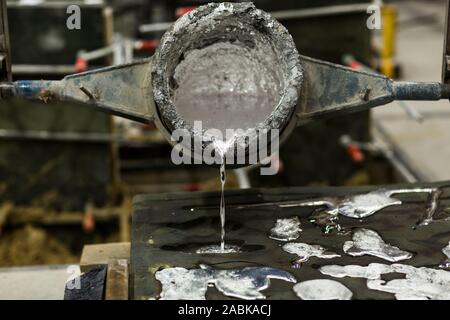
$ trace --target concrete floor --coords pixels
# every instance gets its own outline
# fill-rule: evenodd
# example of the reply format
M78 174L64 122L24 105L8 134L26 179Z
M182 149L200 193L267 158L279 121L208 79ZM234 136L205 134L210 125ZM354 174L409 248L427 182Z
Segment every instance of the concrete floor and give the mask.
M450 102L446 100L435 102L406 102L421 113L425 119L424 123L419 123L407 115L397 102L372 110L374 123L395 146L395 152L414 172L418 181L428 182L450 180ZM445 1L435 1L423 0L419 1L410 0L397 3L399 14L399 25L397 42L398 58L403 70L403 80L420 81L441 81L445 20Z
M19 268L4 268L0 269L0 300L62 300L64 296L65 283L72 278L72 275L80 273L78 266L42 266Z

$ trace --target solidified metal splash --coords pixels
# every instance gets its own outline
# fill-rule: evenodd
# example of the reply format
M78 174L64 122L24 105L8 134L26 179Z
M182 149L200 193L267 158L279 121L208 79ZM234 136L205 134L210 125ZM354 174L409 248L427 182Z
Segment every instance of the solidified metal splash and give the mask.
M299 258L295 263L303 263L309 260L309 258L314 257L325 259L329 259L341 257L340 255L332 252L328 252L324 247L317 245L311 245L303 243L288 243L283 246L283 250L287 252L292 254L296 254Z
M375 280L380 278L382 274L387 274L392 272L392 266L388 265L376 263L372 263L367 266L349 265L345 266L333 265L322 266L319 270L322 274L331 276L337 278L351 277L354 278L363 278L371 280Z
M345 286L338 282L333 280L323 279L318 279L316 280L312 280L299 283L294 286L293 289L297 296L303 300L351 300L353 293Z
M188 270L183 268L168 268L155 273L155 278L162 283L162 290L160 296L160 300L176 300L180 299L187 300L204 300L207 289L207 284L210 278L210 274L201 269Z
M352 238L353 241L348 241L344 243L343 250L347 255L356 256L370 255L392 262L396 262L413 258L411 253L401 250L397 247L392 246L384 242L384 241L378 233L372 230L362 228L355 231Z
M432 194L438 190L434 188L422 188L420 189L408 189L386 190L382 189L365 194L355 195L350 197L338 198L329 198L321 200L310 201L291 204L282 204L278 206L282 207L323 206L327 207L326 212L332 215L337 215L339 214L350 218L359 219L368 217L378 212L387 207L397 205L401 205L403 201L391 197L395 194L420 193L428 193Z
M367 218L388 207L402 204L401 200L391 197L396 194L421 193L427 193L431 194L431 200L425 218L419 225L425 225L431 223L438 208L439 198L442 192L439 188L418 188L414 189L404 189L388 190L382 189L363 194L346 197L318 199L312 201L308 201L295 203L279 204L281 208L303 207L307 206L314 207L324 207L315 211L310 218L311 222L321 227L324 233L329 233L335 230L342 233L343 229L338 222L338 216L341 215L349 218L360 219Z
M353 196L348 198L345 198L339 202L338 207L339 214L348 217L358 219L365 218L370 216L378 212L387 207L397 205L401 205L403 202L390 196L394 193L392 191L382 190L378 190L366 194Z
M446 245L446 247L442 249L442 251L446 256L449 260L450 258L450 241L447 247Z
M441 268L446 269L450 269L450 241L448 245L442 249L443 254L448 258L442 262L440 266Z
M228 296L248 300L263 299L267 298L260 292L270 287L270 279L274 279L283 280L288 282L297 283L296 279L289 273L283 270L266 267L251 267L237 270L221 270L215 271L216 273L214 283L217 289L225 295Z
M294 217L286 219L278 219L274 227L270 231L269 238L280 241L286 241L284 242L295 240L299 238L302 231L301 227L301 223L298 217Z
M437 190L434 188L417 188L415 189L404 189L388 190L382 189L364 194L347 197L338 201L336 208L339 214L351 218L360 219L368 217L388 207L402 204L401 200L391 197L396 194L421 193L429 193L431 194Z
M417 226L427 226L438 221L435 220L435 215L438 213L439 205L440 198L442 194L442 189L435 189L431 194L431 199L428 210L422 220L418 222Z
M442 270L438 270L424 267L418 268L411 266L399 264L388 265L373 263L366 267L353 265L343 266L332 265L319 268L322 274L340 278L346 277L363 278L367 278L367 287L370 289L384 292L393 293L398 300L426 299L439 300L450 300L450 292L448 289L450 286L450 272ZM406 275L404 279L397 279L385 281L380 278L382 274L398 273Z
M209 285L213 285L222 293L227 296L246 300L265 299L266 297L260 292L270 287L270 279L276 279L296 283L296 279L289 273L283 270L266 267L251 267L239 269L221 270L215 269L206 265L200 265L200 269L170 268L155 272L155 278L162 283L162 290L160 296L160 300L205 300L207 290Z
M202 247L196 250L197 255L198 254L228 254L239 253L242 251L241 247L233 245L226 245L223 247L220 245L211 245L209 246Z

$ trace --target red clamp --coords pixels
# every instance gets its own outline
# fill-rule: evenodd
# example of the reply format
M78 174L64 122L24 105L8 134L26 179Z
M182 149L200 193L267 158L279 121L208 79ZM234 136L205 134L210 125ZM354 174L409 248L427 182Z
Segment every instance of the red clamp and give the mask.
M185 7L181 7L176 9L175 14L177 18L178 18L191 11L197 8L197 6L187 6Z
M352 160L352 161L356 163L360 163L364 162L365 158L365 156L364 154L359 147L355 144L350 143L350 144L347 145L347 152Z
M143 51L154 52L158 47L160 43L160 40L138 40L135 45L135 49L139 51Z
M82 227L84 232L87 233L92 233L95 229L95 224L96 226L94 214L91 206L89 205L88 205L84 214L82 221Z
M82 72L87 71L88 67L88 61L85 59L81 57L78 57L75 63L75 72L78 73Z

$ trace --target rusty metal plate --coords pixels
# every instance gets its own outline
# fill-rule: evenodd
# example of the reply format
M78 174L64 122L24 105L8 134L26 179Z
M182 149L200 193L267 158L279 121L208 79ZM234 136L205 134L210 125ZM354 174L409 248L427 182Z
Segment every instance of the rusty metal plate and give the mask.
M199 255L194 252L205 245L220 243L220 228L219 209L220 193L187 193L148 195L138 196L134 203L131 260L131 297L138 299L158 298L161 291L161 284L155 278L155 272L168 267L198 268L201 263L220 269L266 266L290 272L299 282L316 279L329 279L336 280L350 289L354 299L394 299L394 295L367 289L365 280L353 278L334 279L321 274L317 268L326 265L344 265L353 264L365 266L373 262L390 264L378 258L369 256L353 257L345 254L342 249L345 242L351 240L351 235L332 233L327 235L322 233L321 229L307 221L315 208L271 205L266 204L283 201L303 201L317 198L343 196L366 193L379 188L291 188L287 189L226 191L227 206L226 237L227 243L242 246L243 252L238 254L222 255ZM413 258L402 263L417 266L437 267L445 258L441 250L450 242L450 222L441 221L424 227L413 228L426 214L429 196L425 194L401 194L394 196L403 201L402 205L388 207L377 213L362 220L340 217L339 221L343 228L367 228L377 231L386 242L415 254ZM328 259L311 258L297 269L293 268L293 262L297 257L282 250L283 242L270 239L268 234L278 218L289 218L297 215L301 222L302 234L295 242L320 245L340 255L340 258ZM269 299L298 299L293 290L293 283L276 280L272 280L269 288L262 293ZM445 211L450 205L450 189L443 188L439 204L442 219L450 215ZM229 299L212 286L206 293L206 299ZM424 188L439 185L407 185L399 188Z

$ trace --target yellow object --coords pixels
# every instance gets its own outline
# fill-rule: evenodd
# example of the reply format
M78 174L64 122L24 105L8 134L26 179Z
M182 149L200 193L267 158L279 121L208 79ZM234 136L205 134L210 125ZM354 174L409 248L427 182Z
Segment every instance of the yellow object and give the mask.
M389 77L395 77L395 64L394 60L395 54L396 37L397 19L397 12L395 7L391 5L383 5L381 10L383 26L382 27L382 46L380 54L380 71L385 75Z

